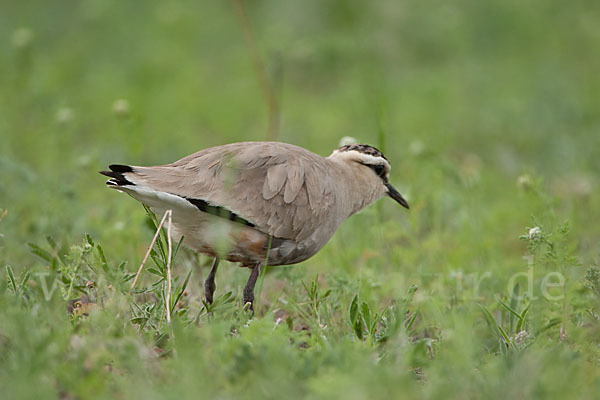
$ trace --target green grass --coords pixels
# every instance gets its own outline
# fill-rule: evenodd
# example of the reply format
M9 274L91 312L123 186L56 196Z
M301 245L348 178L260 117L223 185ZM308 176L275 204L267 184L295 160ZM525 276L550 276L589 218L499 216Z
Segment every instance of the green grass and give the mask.
M112 162L146 165L170 162L202 148L235 141L266 139L270 117L233 2L65 0L51 2L6 2L0 15L0 209L0 263L4 275L0 288L0 390L4 398L439 398L596 398L600 390L600 193L600 77L600 7L597 1L421 1L364 3L358 1L246 2L249 17L280 107L279 139L327 156L348 135L382 148L392 164L391 182L410 200L410 212L385 199L347 221L318 255L300 265L268 268L261 279L255 318L241 308L241 293L249 272L224 262L217 276L217 301L210 310L202 303L203 285L211 260L182 248L175 257L170 326L166 321L165 254L157 247L133 296L128 289L153 235L149 217L135 200L106 189L98 172ZM71 316L66 306L84 294L90 300Z

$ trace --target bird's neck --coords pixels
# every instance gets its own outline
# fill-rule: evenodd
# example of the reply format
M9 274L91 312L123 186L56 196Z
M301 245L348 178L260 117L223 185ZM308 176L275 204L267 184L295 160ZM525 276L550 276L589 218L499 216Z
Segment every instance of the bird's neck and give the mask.
M343 187L343 199L337 200L346 202L344 209L349 211L349 214L345 216L346 218L352 215L378 200L385 194L382 189L382 185L374 178L365 167L355 162L339 162L339 166L344 176L338 180Z

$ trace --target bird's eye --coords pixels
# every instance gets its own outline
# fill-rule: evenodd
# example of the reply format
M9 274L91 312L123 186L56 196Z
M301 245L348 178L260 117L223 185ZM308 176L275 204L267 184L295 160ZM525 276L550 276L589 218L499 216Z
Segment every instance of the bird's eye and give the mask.
M385 173L385 167L382 165L376 165L372 167L378 176L383 177Z

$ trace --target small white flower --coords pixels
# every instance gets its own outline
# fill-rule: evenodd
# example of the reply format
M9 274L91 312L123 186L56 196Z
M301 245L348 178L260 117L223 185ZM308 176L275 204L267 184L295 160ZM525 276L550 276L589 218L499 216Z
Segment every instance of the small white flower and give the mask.
M82 337L78 335L73 335L71 338L70 344L72 349L75 350L79 350L85 347L86 343L86 340Z
M73 120L75 116L74 112L71 108L67 107L62 107L56 112L55 117L55 119L57 123L64 124L69 122Z
M357 139L353 137L347 136L343 136L345 137L342 137L339 143L340 148L341 147L347 145L354 144L358 143Z
M79 157L78 157L76 161L78 166L83 167L87 167L91 164L92 160L92 157L88 154L84 154Z
M123 117L129 115L130 111L130 104L128 100L124 99L117 99L113 104L112 109L113 113L119 117Z
M514 336L514 342L518 345L525 343L528 338L529 340L530 335L529 334L526 330L522 330Z
M13 32L11 40L12 44L15 48L25 48L29 46L33 40L34 35L31 29L24 27L22 27L17 29Z
M419 156L424 153L425 149L425 147L422 141L418 140L413 140L409 145L409 150L413 156Z
M119 221L114 224L114 229L117 230L123 230L125 227L125 223L123 221Z
M528 174L523 174L518 177L517 182L517 186L522 189L528 189L532 187L532 179L530 175Z
M534 227L529 230L528 235L529 239L533 240L537 240L541 238L542 234L542 231L540 227Z

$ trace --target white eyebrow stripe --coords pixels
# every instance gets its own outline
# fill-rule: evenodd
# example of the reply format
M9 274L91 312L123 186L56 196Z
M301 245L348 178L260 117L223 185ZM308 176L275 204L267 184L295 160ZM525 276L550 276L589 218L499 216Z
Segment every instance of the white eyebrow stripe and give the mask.
M384 164L390 167L389 163L386 159L382 157L374 156L360 152L355 150L343 151L342 152L335 150L332 154L336 154L336 157L352 159L356 161L357 157L362 162L366 164L373 164L377 165L380 164Z

